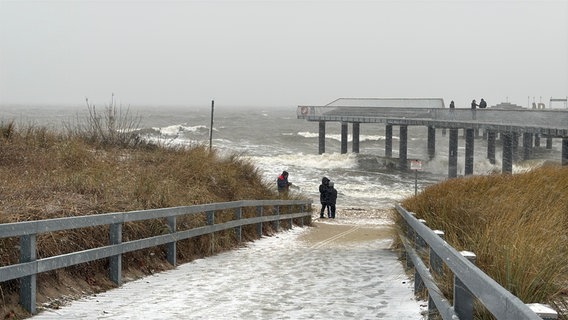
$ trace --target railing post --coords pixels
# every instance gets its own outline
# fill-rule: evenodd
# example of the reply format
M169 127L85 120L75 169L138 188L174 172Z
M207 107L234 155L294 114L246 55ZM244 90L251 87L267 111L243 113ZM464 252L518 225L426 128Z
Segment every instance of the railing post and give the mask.
M293 213L294 211L294 205L290 205L286 207L289 209L288 212L289 213ZM293 227L293 218L290 218L289 221L289 229L292 229Z
M443 264L441 259L440 258L436 253L434 250L430 249L429 260L430 262L430 266L435 275L442 275L443 270L442 268ZM440 230L434 230L433 232L441 238L444 239L444 232Z
M411 240L415 239L415 232L413 228L405 221L406 229L406 235L407 239ZM406 268L409 269L414 267L414 265L410 256L407 251L406 253L405 251L406 259ZM414 217L415 217L415 213L414 212L410 212L408 213Z
M214 223L214 211L207 211L206 214L206 224L209 225L213 225ZM214 245L214 233L210 233L210 252L213 253L215 252Z
M109 276L111 281L120 286L122 282L121 280L122 258L122 254L120 254L109 257ZM109 241L111 245L114 245L122 243L122 223L116 223L110 225L109 232Z
M442 269L443 263L440 258L432 248L430 248L429 253L430 268L434 276L441 276L443 272L443 267ZM433 315L437 310L435 305L429 294L428 305L428 316ZM443 239L444 237L444 232L439 230L433 230L434 233Z
M37 274L34 274L20 278L20 303L24 309L32 314L36 314L36 286ZM20 237L20 262L22 263L36 261L36 234L31 234L29 235L24 235Z
M559 317L558 316L557 312L549 306L544 304L537 303L533 303L531 304L527 304L528 307L540 317L544 320L555 320Z
M415 267L414 278L414 290L415 294L416 294L423 290L425 287L424 283L417 269ZM416 232L415 233L415 237L414 239L417 252L423 252L426 248L426 243L422 237ZM423 224L426 224L426 221L422 219L417 220Z
M278 231L280 222L279 220L280 208L278 205L274 207L275 211L275 215L277 216L277 219L273 221L273 227L276 232Z
M461 280L456 276L454 276L454 296L453 294L454 309L460 320L473 320L473 298L471 293L465 286ZM474 253L467 251L462 251L461 254L472 263L475 264L476 255Z
M302 216L299 221L300 225L300 227L304 227L304 221L305 217L303 216ZM304 213L304 204L301 204L300 207L300 213Z
M167 251L166 256L167 254L167 260L172 266L176 266L177 264L177 243L174 238L171 242L167 243L166 249ZM168 229L171 234L174 234L176 231L176 216L169 216L171 217L167 217L167 223Z
M235 232L238 243L240 243L242 240L242 226L238 226L236 227L235 228ZM239 207L234 209L234 219L236 220L240 220L242 215L242 207Z
M262 236L262 222L260 222L256 224L256 230L258 238L261 238ZM258 217L262 217L263 213L263 207L261 206L257 206L256 209L256 216Z

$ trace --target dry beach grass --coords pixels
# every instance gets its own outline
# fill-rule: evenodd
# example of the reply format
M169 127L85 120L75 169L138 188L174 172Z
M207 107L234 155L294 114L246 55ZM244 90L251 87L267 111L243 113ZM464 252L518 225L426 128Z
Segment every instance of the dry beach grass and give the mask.
M100 117L92 110L89 125L58 131L32 126L17 127L13 122L0 123L0 223L16 222L74 216L250 199L274 199L278 197L272 187L272 182L264 181L254 165L236 155L223 157L203 146L180 147L162 146L141 141L127 130L120 130L117 124L132 123L120 121L120 114L106 112ZM96 261L64 269L40 274L38 278L38 303L48 303L67 295L97 292L113 286L105 277L106 261ZM37 256L41 258L107 245L108 229L97 227L43 234L37 237ZM178 242L178 259L180 263L235 247L238 243L231 232L218 232L213 241L208 235ZM122 259L126 277L137 277L170 267L164 262L164 248L160 247L129 253ZM0 283L0 317L7 319L29 316L17 304L18 280ZM122 238L132 240L161 234L167 228L164 220L151 220L142 222L125 224ZM18 262L18 238L0 238L0 267ZM206 224L203 216L178 219L178 231ZM243 229L243 240L256 239L256 230L252 227ZM217 223L230 218L233 212L216 214ZM244 217L256 213L244 211ZM268 223L263 231L271 232Z
M495 280L526 303L548 303L555 307L559 313L559 318L566 319L566 302L568 267L568 239L566 232L568 225L568 167L549 165L520 174L504 175L474 176L449 180L429 187L415 197L408 198L401 203L409 211L415 212L417 217L425 220L431 229L443 230L446 241L459 250L465 250L473 252L477 255L476 264ZM451 297L451 277L448 273L445 288L445 297ZM481 308L478 312L478 317L488 317Z

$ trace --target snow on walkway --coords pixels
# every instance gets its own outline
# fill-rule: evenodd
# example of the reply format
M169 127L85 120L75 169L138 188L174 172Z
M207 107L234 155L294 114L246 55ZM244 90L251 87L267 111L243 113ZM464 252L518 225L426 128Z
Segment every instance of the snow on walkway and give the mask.
M423 319L421 313L425 308L413 297L412 286L394 252L388 250L391 240L377 239L371 241L331 244L330 238L314 243L300 241L300 237L318 228L295 228L249 243L245 247L188 263L171 270L130 282L110 291L78 300L57 310L47 309L32 318L38 319L414 319ZM350 232L354 232L358 227L353 226Z

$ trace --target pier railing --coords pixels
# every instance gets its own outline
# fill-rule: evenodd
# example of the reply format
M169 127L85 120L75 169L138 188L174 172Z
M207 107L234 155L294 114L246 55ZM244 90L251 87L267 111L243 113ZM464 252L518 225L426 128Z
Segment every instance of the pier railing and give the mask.
M474 298L478 301L497 319L515 320L520 319L557 319L557 313L548 306L540 304L526 305L518 298L497 283L474 264L475 254L467 251L459 252L444 241L442 231L434 231L427 227L424 220L416 219L413 214L396 204L396 210L405 222L405 233L399 235L405 249L407 267L414 268L415 283L414 288L416 294L426 288L428 295L428 316L439 314L444 320L448 319L473 320L473 312ZM452 304L448 298L443 295L435 279L443 273L443 263L452 271L454 277ZM420 256L428 256L428 262L424 262Z
M568 137L568 111L564 109L560 110L554 109L548 110L521 109L517 110L489 109L465 109L402 107L365 107L297 106L297 119L304 119L308 121L328 121L362 123L381 123L395 125L435 126L442 128L467 128L486 129L506 132L535 133L555 137Z
M301 227L311 219L310 205L312 200L246 200L239 201L149 210L134 211L21 222L0 224L0 239L14 237L19 237L20 263L0 267L0 282L20 279L20 304L31 313L36 313L36 274L105 258L109 258L109 277L116 284L121 285L122 254L134 251L162 245L166 245L166 258L171 265L176 266L176 242L182 240L233 228L237 242L241 241L242 226L256 225L257 236L262 236L262 224L271 222L275 230L279 229L280 222L284 220L288 226L292 227L294 218ZM109 245L60 255L37 259L36 254L36 238L38 234L96 226L109 226ZM168 229L163 235L122 242L123 223L164 218ZM203 214L207 225L186 230L177 230L177 217ZM215 212L225 212L233 210L233 220L216 223ZM246 208L256 208L252 217L245 217L242 212Z

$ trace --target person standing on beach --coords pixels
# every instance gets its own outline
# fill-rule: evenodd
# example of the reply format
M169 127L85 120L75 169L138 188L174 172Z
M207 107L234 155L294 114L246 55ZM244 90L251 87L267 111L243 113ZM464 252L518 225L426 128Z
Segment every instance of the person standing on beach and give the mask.
M278 191L280 195L287 195L289 188L292 184L288 180L289 173L287 171L283 171L281 175L277 178L277 185Z
M328 187L328 196L327 200L328 212L328 217L334 219L335 219L336 207L337 191L334 187L334 183L330 181Z
M330 180L326 177L322 177L322 182L319 187L320 197L320 202L322 206L320 212L320 218L325 218L324 213L327 206L328 191L328 187ZM328 216L329 214L329 207L328 209Z

